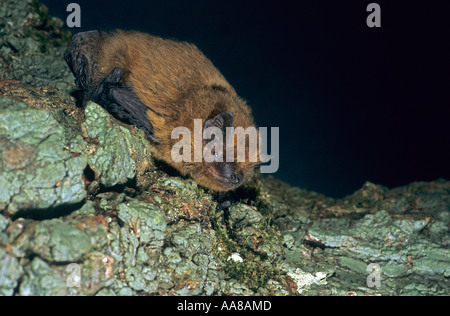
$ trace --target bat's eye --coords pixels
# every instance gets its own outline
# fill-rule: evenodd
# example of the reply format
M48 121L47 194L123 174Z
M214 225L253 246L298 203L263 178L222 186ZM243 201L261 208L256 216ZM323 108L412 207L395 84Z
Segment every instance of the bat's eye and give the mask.
M214 147L211 151L211 157L217 158L218 157L218 153Z
M237 176L233 174L233 176L232 174L229 178L229 180L235 184L239 184L241 181L241 179Z

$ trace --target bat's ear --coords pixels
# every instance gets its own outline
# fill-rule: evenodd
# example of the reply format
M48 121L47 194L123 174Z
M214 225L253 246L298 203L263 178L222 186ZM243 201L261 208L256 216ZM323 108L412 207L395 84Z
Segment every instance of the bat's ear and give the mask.
M264 163L264 161L260 161L256 162L250 165L250 167L254 168L258 167Z
M209 127L217 127L222 130L225 136L226 131L226 127L233 127L234 125L234 116L231 112L227 111L223 111L212 118L207 120L204 124L203 128L204 130L208 128Z

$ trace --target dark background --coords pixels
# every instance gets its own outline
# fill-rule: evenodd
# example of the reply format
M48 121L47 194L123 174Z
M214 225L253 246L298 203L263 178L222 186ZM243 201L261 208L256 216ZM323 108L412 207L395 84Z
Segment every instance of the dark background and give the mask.
M449 51L445 46L450 44L450 6L436 1L277 1L196 1L192 0L148 1L80 0L76 1L44 0L51 14L66 20L66 7L71 1L81 5L81 28L71 31L133 29L165 37L193 42L209 57L253 109L258 126L280 127L280 167L275 176L293 185L323 193L332 197L342 197L359 188L367 180L390 187L404 185L410 182L443 178L450 179ZM368 28L366 6L372 2L381 5L381 28Z

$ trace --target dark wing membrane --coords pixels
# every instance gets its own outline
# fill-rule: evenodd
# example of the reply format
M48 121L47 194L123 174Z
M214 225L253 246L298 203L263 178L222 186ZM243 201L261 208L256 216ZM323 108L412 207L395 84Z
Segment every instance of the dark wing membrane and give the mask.
M92 87L96 62L96 54L98 45L101 39L101 33L96 30L92 31L82 32L74 35L64 55L65 60L69 66L75 77L77 86L85 93L85 99L89 97Z
M123 69L115 67L111 72L96 88L91 99L100 104L109 112L119 118L128 120L128 121L144 131L152 141L156 142L158 141L154 138L153 127L147 115L148 107L140 101L136 94L128 87L121 84Z
M79 33L74 35L64 55L66 61L75 76L77 86L83 91L84 97L83 103L89 100L91 100L103 106L106 110L120 119L125 119L139 128L143 129L148 136L152 141L157 142L154 136L153 127L146 114L148 109L139 99L135 93L130 88L123 85L122 77L124 72L122 68L114 68L109 75L105 78L97 85L94 81L95 68L97 63L97 55L98 45L101 40L101 33L97 30Z

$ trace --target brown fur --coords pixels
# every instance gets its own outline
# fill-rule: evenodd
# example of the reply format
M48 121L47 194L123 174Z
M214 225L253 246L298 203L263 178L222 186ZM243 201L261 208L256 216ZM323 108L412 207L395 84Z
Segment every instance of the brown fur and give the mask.
M108 75L116 66L124 69L124 84L130 87L142 102L149 108L147 115L154 128L154 136L159 142L151 147L155 157L164 161L176 168L184 175L189 175L201 185L216 191L226 191L230 189L218 183L207 169L207 163L203 162L182 163L175 163L171 157L172 146L180 140L171 140L172 129L181 126L189 128L193 139L194 119L201 119L205 121L226 110L234 114L234 126L246 128L255 125L250 109L221 74L205 56L192 44L165 39L137 32L117 31L111 34L102 34L102 39L97 58L96 81L98 82ZM253 171L252 162L236 163L236 167L244 176L244 182Z

